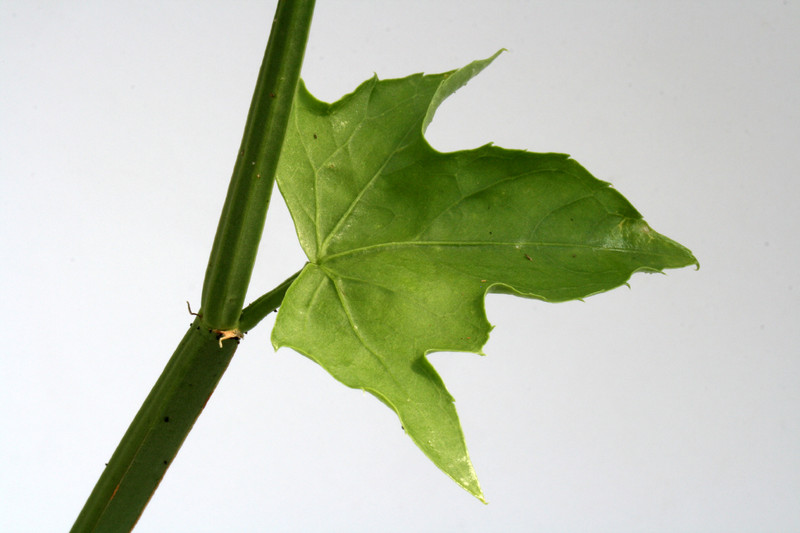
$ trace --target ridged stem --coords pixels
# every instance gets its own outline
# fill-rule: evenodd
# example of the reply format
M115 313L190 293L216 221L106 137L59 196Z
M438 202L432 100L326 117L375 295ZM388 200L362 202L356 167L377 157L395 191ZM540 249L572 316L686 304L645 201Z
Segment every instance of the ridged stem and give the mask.
M174 353L110 459L71 530L75 532L127 532L133 528L226 369L238 345L238 340L221 341L237 328L265 219L279 157L303 58L314 6L314 0L281 0L278 5L263 63L260 71L243 138L214 242L203 288L202 309ZM262 302L253 310L279 305L290 281L253 303Z
M221 330L237 330L263 228L293 99L299 77L314 6L314 0L289 0L279 2L263 63L259 74L240 149L235 165L210 256L202 293L201 308L204 322L211 328Z
M180 343L110 459L72 528L72 532L128 532L133 528L230 362L238 343L229 341L220 346L219 334L202 327L199 317L194 322Z

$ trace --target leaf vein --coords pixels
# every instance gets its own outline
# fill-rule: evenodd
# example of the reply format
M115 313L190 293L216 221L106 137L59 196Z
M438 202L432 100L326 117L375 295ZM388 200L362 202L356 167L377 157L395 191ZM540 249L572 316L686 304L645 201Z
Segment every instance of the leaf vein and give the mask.
M331 239L337 236L339 229L361 200L365 194L374 184L382 174L383 170L402 147L406 145L408 137L413 131L416 124L412 124L403 136L399 140L397 144L386 157L382 164L364 185L354 198L326 237L324 241L319 247L320 255L323 255Z
M391 367L387 363L383 355L371 347L360 331L355 322L352 311L347 303L346 297L342 289L336 281L336 275L328 269L322 268L327 278L332 284L336 292L339 303L348 321L350 328L362 346L372 355L374 360L380 365L388 376L390 376L396 387L409 397L411 396L402 379L398 379Z

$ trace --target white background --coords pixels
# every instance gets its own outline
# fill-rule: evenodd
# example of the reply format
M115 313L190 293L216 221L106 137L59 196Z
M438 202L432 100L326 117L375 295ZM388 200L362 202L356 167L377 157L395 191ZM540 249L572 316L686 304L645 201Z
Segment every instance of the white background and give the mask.
M402 432L397 418L373 397L343 387L307 358L269 346L270 319L248 336L138 525L137 531L408 532L565 531L732 532L800 530L800 291L798 276L800 132L800 4L797 0L671 2L345 1L319 0L303 71L310 90L323 100L334 101L375 72L382 78L451 70L504 47L510 51L444 104L428 132L433 146L444 151L495 143L506 148L568 152L598 177L612 182L656 229L693 249L703 267L634 277L631 286L566 305L489 295L486 310L495 328L483 356L436 353L431 358L457 402L470 451L490 505L483 506L437 470ZM0 530L50 532L68 530L124 431L191 320L184 301L198 305L205 266L274 10L274 2L42 2L5 0L0 7L0 350ZM284 279L304 263L286 210L276 194L252 285L251 300Z

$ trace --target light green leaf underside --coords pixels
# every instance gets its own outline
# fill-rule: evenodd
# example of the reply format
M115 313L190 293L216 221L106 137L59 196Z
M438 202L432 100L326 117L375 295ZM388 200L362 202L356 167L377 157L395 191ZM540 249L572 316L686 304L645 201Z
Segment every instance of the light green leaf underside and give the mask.
M697 264L689 250L652 230L628 202L606 183L598 180L566 155L529 153L490 146L453 153L438 153L422 137L439 103L489 64L496 56L448 73L380 81L375 77L333 105L317 101L300 84L276 179L295 222L300 242L310 261L286 294L271 337L275 347L288 346L313 359L345 385L369 391L397 412L407 433L432 461L473 495L484 499L467 452L452 397L424 355L433 351L463 351L480 353L491 329L484 312L484 298L487 291L508 292L549 301L577 299L624 284L634 271L654 271Z

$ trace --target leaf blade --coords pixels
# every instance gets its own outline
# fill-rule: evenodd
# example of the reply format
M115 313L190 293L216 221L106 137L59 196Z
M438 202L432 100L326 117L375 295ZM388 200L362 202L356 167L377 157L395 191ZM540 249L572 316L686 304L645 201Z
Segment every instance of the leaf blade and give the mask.
M386 351L373 348L376 333L369 332L365 335L360 332L353 315L359 315L364 309L355 309L343 301L342 292L350 287L336 287L337 283L327 271L309 263L287 293L278 319L283 324L273 330L272 341L276 349L283 346L290 347L318 363L336 379L348 387L366 390L396 412L405 431L427 456L449 476L475 496L484 501L475 471L470 461L452 398L436 372L426 359L414 357L413 350L404 349L402 354L413 361L408 365L395 365L386 360ZM287 325L287 320L297 320L299 316L306 327L296 323Z
M305 92L295 100L292 135L285 141L290 151L280 159L287 166L277 177L310 262L287 294L273 330L273 346L289 346L316 361L345 385L370 391L398 414L407 433L434 463L469 492L483 499L450 395L425 356L432 351L480 352L491 329L483 308L486 292L505 292L548 301L579 299L624 284L635 271L661 271L697 263L690 250L651 229L632 205L606 182L600 181L567 155L509 150L489 145L459 152L437 153L422 135L439 104L492 61L495 56L447 73L383 81L373 78L335 104L323 104ZM313 164L292 161L305 155Z

